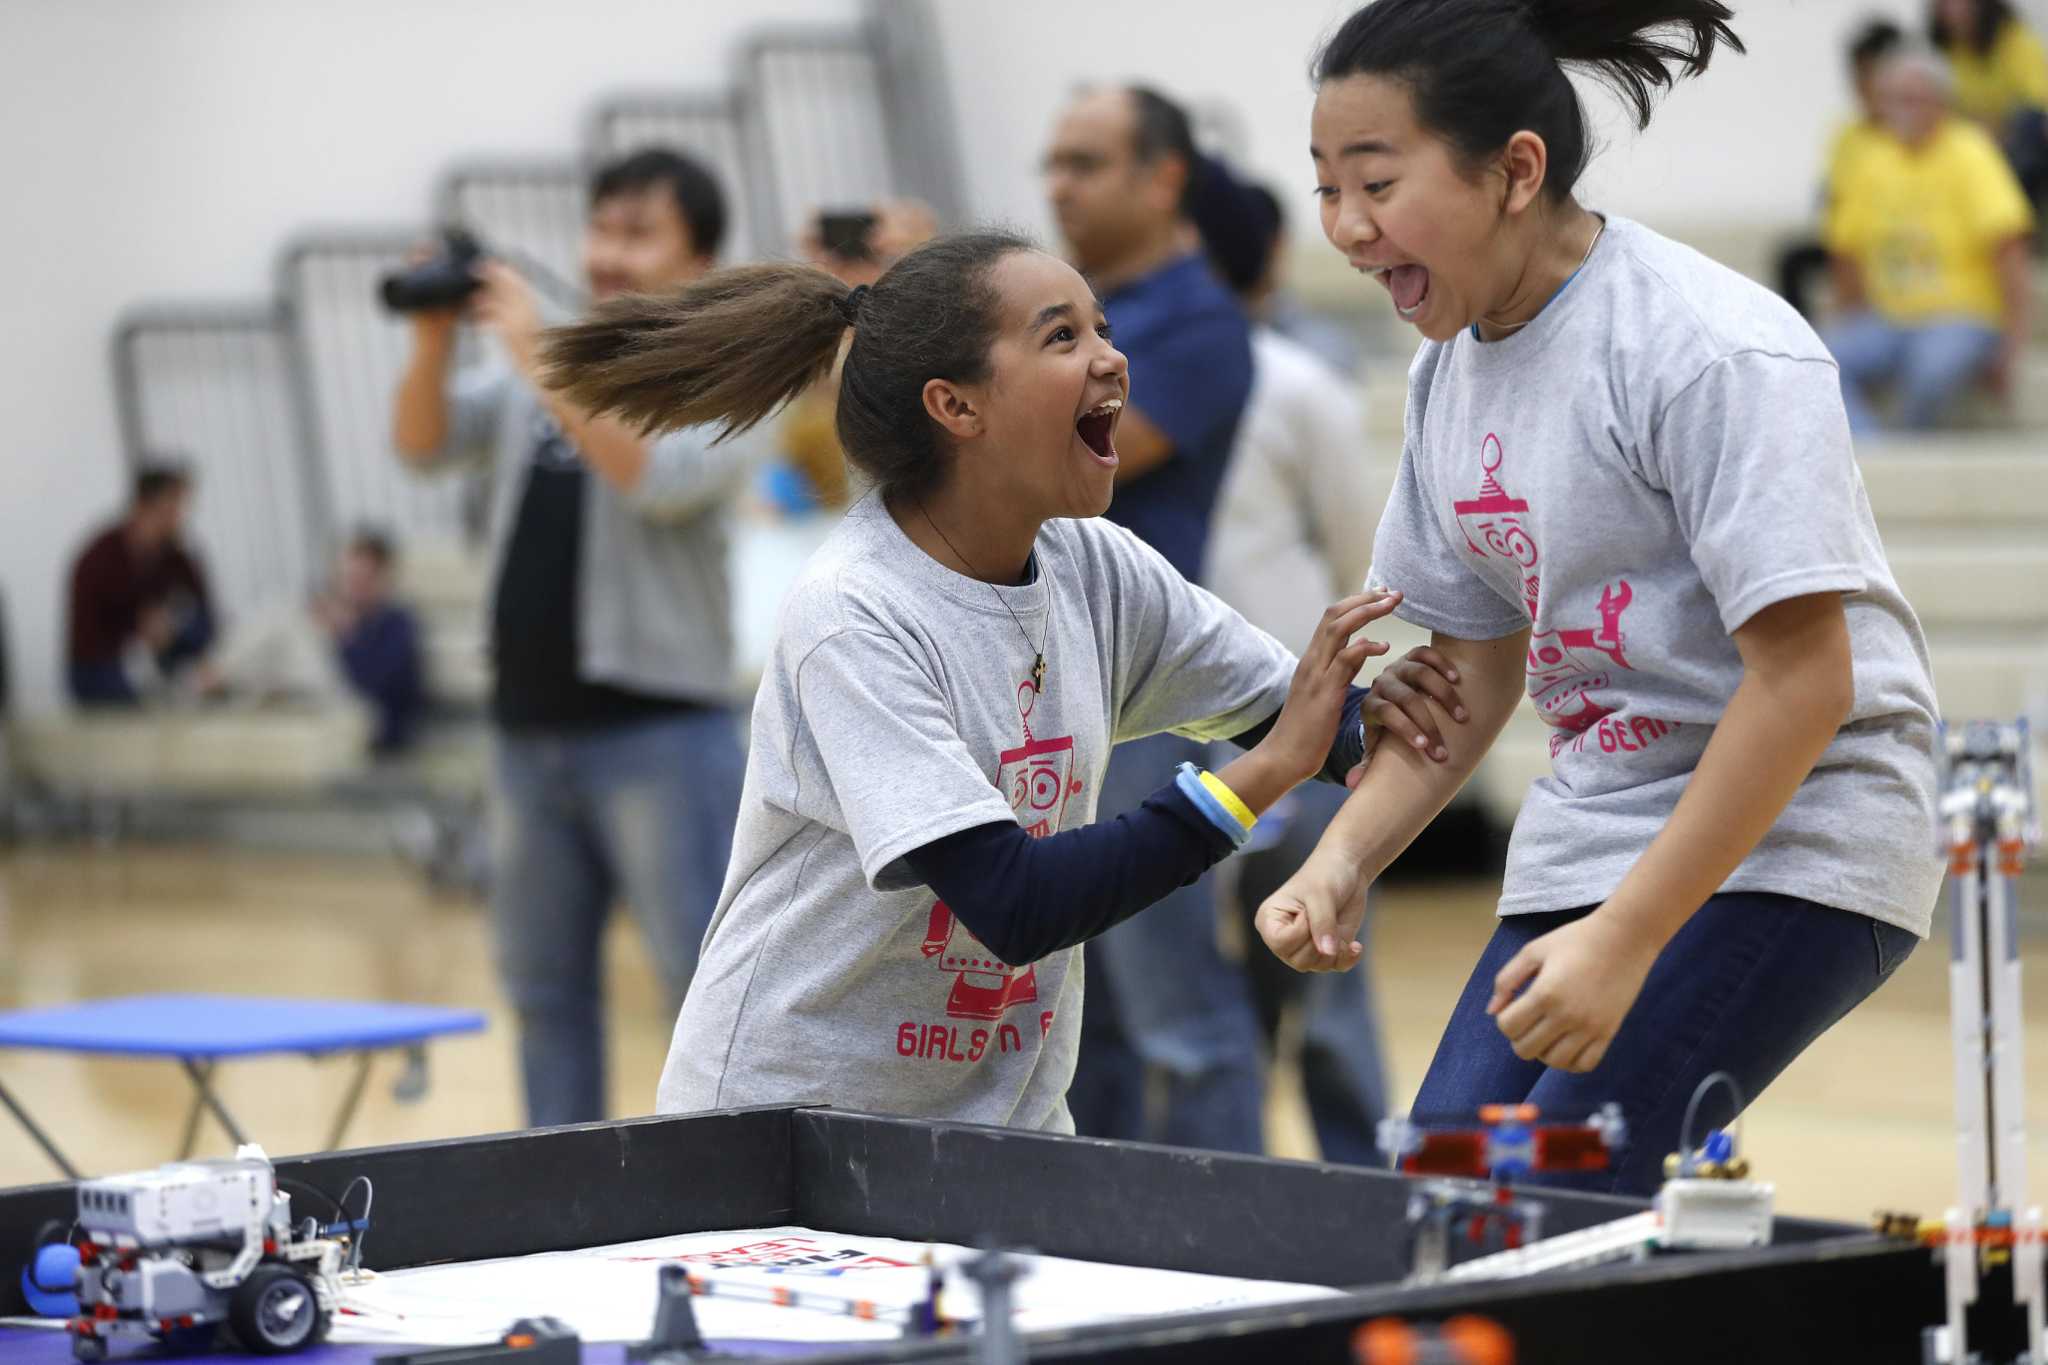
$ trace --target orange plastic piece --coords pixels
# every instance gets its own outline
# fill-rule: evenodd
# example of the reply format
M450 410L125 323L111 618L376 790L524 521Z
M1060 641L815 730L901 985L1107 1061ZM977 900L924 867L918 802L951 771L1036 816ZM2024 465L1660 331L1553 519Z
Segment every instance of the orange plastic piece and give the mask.
M1500 1325L1489 1319L1473 1316L1461 1316L1448 1319L1441 1328L1442 1339L1456 1349L1465 1365L1514 1365L1515 1353L1513 1339Z
M517 1350L530 1349L535 1345L535 1338L528 1334L510 1334L504 1340L504 1345L508 1348Z
M1370 1320L1360 1325L1353 1334L1353 1352L1356 1365L1414 1365L1418 1353L1415 1334L1405 1323L1397 1319L1384 1318Z
M791 1301L791 1292L786 1288L777 1286L773 1291L772 1300L777 1306L788 1306Z
M1536 1105L1525 1103L1511 1105L1497 1104L1482 1105L1477 1113L1481 1122L1490 1124L1510 1121L1531 1122L1538 1118L1539 1111Z
M1514 1339L1498 1324L1487 1318L1463 1315L1447 1319L1437 1330L1437 1340L1451 1349L1460 1365L1515 1365ZM1400 1319L1380 1318L1361 1323L1352 1337L1355 1365L1414 1365L1420 1357L1421 1340L1414 1329Z

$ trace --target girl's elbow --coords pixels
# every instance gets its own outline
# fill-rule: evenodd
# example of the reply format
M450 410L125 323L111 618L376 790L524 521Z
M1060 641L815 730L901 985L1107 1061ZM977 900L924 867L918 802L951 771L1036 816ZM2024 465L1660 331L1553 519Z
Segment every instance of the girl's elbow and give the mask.
M1856 696L1853 658L1846 646L1838 652L1830 650L1813 670L1811 684L1814 707L1828 721L1831 729L1836 729L1849 720L1854 711Z

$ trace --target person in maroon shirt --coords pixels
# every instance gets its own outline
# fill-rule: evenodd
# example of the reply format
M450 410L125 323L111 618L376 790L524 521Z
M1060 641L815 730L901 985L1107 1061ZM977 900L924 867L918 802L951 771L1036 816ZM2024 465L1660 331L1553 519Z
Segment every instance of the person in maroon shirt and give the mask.
M131 505L122 520L94 537L78 558L69 581L68 678L73 700L87 706L135 706L189 670L203 682L204 656L214 637L214 618L201 566L182 544L182 530L190 488L189 475L173 466L149 466L137 473Z

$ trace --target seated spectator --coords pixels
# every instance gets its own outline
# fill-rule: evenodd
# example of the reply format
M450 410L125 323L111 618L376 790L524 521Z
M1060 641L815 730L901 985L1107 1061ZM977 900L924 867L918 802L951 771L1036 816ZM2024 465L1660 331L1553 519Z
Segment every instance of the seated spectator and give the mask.
M389 538L367 528L356 533L344 548L333 592L315 599L312 615L331 640L341 670L353 692L376 713L376 728L371 747L377 755L390 755L404 749L412 739L424 700L424 679L417 623L410 610L392 599L394 552Z
M1890 382L1898 389L1897 427L1917 430L1935 427L1959 392L1981 379L2004 394L2029 333L2030 275L2026 247L2034 216L2009 167L1981 128L1949 112L1947 67L1933 51L1910 49L1887 58L1878 76L1878 97L1891 138L1862 155L1831 208L1826 237L1835 265L1837 299L1848 312L1826 335L1837 361L1852 429L1865 435L1881 428L1870 403L1872 389Z
M145 467L135 477L130 508L119 522L94 536L76 561L70 578L67 661L69 690L75 702L88 706L133 706L182 686L210 691L214 681L204 659L216 629L204 573L181 539L191 481L184 469L158 464Z
M307 602L274 600L227 629L212 659L222 695L249 705L362 706L373 718L371 751L381 757L398 752L410 742L424 702L424 681L418 629L411 611L392 600L393 550L387 537L367 529L354 534L342 550L331 585Z
M1839 189L1852 178L1854 166L1863 153L1890 138L1878 109L1875 77L1883 59L1897 49L1904 37L1901 28L1887 20L1879 19L1868 21L1850 42L1848 53L1852 85L1857 107L1856 114L1836 129L1825 157L1820 199L1824 218ZM1825 244L1816 237L1789 245L1778 260L1778 291L1795 309L1810 320L1816 316L1808 286L1814 276L1827 274L1830 258Z
M1954 104L1958 112L1982 125L1999 143L2031 201L2039 205L2048 194L2048 100L2048 56L2041 41L2014 12L2009 0L1934 0L1930 30L1932 40L1950 62L1954 75Z

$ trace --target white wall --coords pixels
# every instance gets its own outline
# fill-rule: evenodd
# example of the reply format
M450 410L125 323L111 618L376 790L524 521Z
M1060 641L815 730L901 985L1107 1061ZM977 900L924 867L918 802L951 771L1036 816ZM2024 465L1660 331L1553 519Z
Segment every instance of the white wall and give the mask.
M1353 0L1157 0L1106 5L1096 0L1034 0L1030 5L973 1L944 5L943 36L959 110L972 200L982 211L1045 232L1051 228L1031 169L1067 90L1089 81L1139 78L1189 102L1233 105L1241 114L1252 169L1274 187L1303 231L1314 231L1307 126L1312 99L1306 71L1317 44L1354 8ZM1588 201L1657 226L1772 224L1798 218L1811 203L1824 138L1849 101L1842 54L1844 38L1869 15L1917 23L1917 0L1732 0L1747 57L1722 56L1704 78L1678 86L1647 133L1637 134L1619 121L1614 102L1601 91L1588 95L1606 147L1584 184Z
M5 318L0 340L0 566L24 705L41 708L56 698L61 578L80 536L120 500L121 471L104 349L118 311L145 298L254 295L267 288L273 253L287 234L306 225L423 220L436 171L460 155L569 152L585 107L609 88L715 83L738 36L762 22L852 19L857 0L582 0L539 6L480 0L0 0L0 170L11 193L0 219ZM1307 62L1318 38L1350 8L1343 0L937 0L975 212L1047 231L1035 167L1054 113L1074 84L1139 76L1187 98L1236 107L1253 165L1310 229ZM1615 129L1587 184L1593 202L1674 229L1796 221L1810 204L1821 139L1847 100L1839 53L1842 36L1866 13L1917 14L1916 0L1737 0L1738 27L1752 49L1674 94L1647 135Z
M106 351L116 314L144 298L257 296L268 289L274 254L289 232L316 224L425 222L436 172L467 154L569 154L588 105L610 89L722 85L735 41L763 22L851 21L856 0L583 0L546 6L469 0L0 0L0 272L0 415L0 593L5 595L21 705L41 710L57 698L63 576L79 540L121 501L123 478Z

